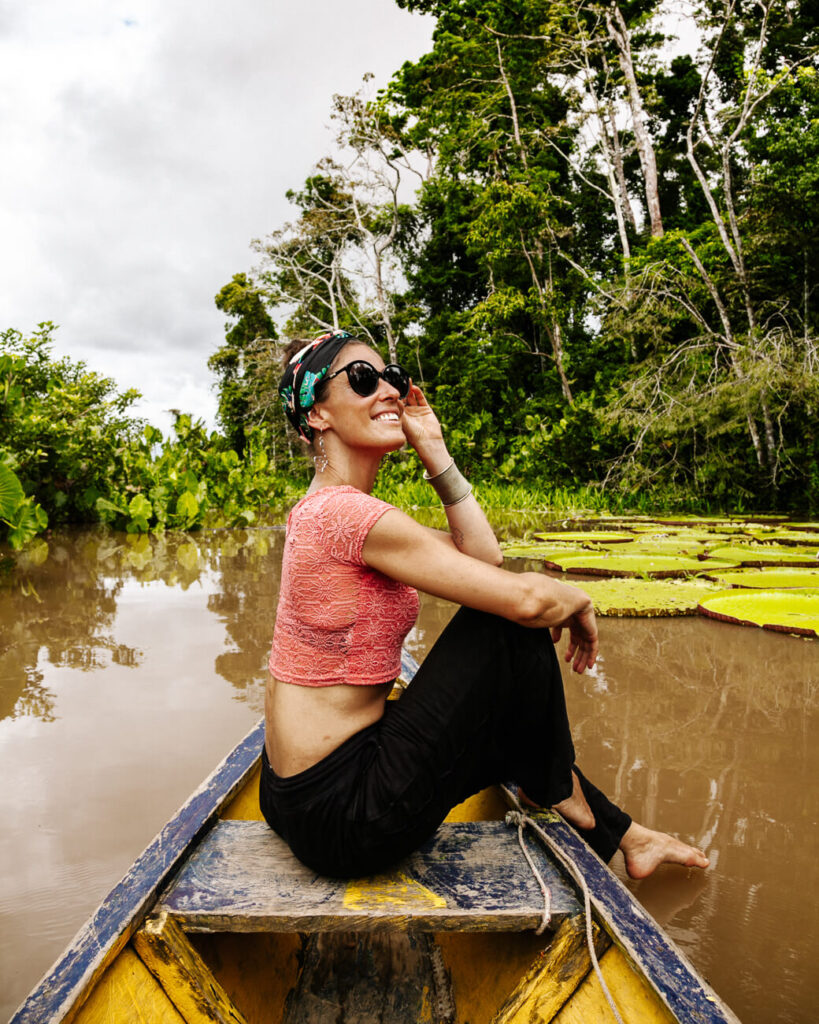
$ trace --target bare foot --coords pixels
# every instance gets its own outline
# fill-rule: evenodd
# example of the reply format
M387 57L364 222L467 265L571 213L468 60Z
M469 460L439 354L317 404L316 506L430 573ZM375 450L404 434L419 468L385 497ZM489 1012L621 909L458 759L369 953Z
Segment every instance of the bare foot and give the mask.
M648 877L663 863L673 863L685 866L704 868L710 864L708 858L699 850L666 833L651 830L633 821L621 840L620 847L624 855L628 875L633 879L640 879Z
M556 804L551 808L558 812L572 824L579 828L588 829L595 828L595 819L583 793L576 773L572 771L573 789L571 796Z

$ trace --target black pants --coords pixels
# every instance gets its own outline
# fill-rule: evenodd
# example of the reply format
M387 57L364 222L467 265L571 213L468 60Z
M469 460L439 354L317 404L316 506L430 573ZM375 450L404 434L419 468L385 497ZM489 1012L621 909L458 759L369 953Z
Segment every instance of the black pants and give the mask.
M286 840L297 857L321 875L352 877L378 872L411 852L432 835L454 805L490 784L512 780L535 802L547 807L571 795L574 755L559 664L548 630L523 628L501 618L462 607L453 618L398 701L387 701L384 717L347 740L323 760L295 776L277 777L264 753L260 791L261 810L270 826ZM631 820L578 772L579 780L596 819L595 829L579 831L603 859L610 860Z

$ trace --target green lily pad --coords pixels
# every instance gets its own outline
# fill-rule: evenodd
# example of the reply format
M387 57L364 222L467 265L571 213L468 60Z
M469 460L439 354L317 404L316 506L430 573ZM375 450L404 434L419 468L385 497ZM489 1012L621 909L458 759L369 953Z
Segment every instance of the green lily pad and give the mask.
M657 579L695 575L705 572L709 568L731 568L731 564L725 560L707 559L701 560L694 558L679 556L655 555L650 553L636 554L618 554L589 552L578 554L559 555L544 562L548 567L571 573L583 573L591 575L632 577L641 576Z
M533 536L539 540L553 543L574 542L572 543L611 544L628 542L634 539L633 534L598 531L565 531L550 533L542 532L534 533Z
M819 534L807 531L787 530L776 530L754 531L753 536L758 540L766 542L770 541L788 547L800 546L811 547L819 547Z
M564 554L582 554L582 549L573 544L560 544L530 543L521 542L501 545L505 557L534 559L543 561Z
M718 592L718 585L702 578L650 580L627 578L609 578L574 584L589 594L594 604L596 613L604 617L665 617L697 614L699 602L708 594Z
M758 589L786 589L819 587L819 568L775 567L707 573L707 578L725 586Z
M745 625L761 626L767 629L804 636L816 636L819 629L819 588L795 590L732 590L719 592L700 601L699 609L702 614L724 621Z
M790 549L779 549L773 545L726 545L712 548L709 552L710 557L723 559L737 563L744 566L757 567L768 565L784 565L808 567L815 567L819 565L815 550L807 549L800 550Z
M642 553L651 553L676 556L697 558L706 555L708 548L704 541L693 538L671 537L664 536L654 537L644 535L626 548L623 553L633 554Z

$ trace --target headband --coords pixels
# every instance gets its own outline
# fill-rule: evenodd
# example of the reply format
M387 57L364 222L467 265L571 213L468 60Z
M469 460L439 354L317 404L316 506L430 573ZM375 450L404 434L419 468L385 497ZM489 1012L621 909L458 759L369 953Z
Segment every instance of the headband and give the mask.
M285 370L278 389L285 415L303 440L312 441L314 432L307 422L307 414L315 403L315 390L317 385L327 374L333 361L338 353L354 337L345 331L336 331L321 336L308 344L291 358Z

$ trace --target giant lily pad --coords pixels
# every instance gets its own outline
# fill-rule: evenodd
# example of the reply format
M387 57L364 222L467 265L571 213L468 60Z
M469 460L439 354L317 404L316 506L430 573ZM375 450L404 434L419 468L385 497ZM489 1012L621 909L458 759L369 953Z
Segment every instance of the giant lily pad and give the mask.
M725 586L758 589L819 588L819 568L781 567L771 568L748 568L743 570L708 572L707 578Z
M772 541L779 545L803 547L819 547L819 534L807 531L776 529L777 530L755 530L752 534L756 540L764 542Z
M805 636L817 636L819 628L819 588L797 590L739 590L721 591L700 601L699 609L702 614L724 621L745 625L761 626L768 629Z
M583 551L574 544L553 544L522 542L518 543L502 544L504 557L537 559L543 561L566 554L579 554Z
M815 550L809 549L779 549L773 545L726 545L712 548L709 553L710 557L723 559L737 563L744 566L759 567L767 565L783 565L813 567L819 565Z
M548 533L544 532L534 533L534 537L545 542L556 543L569 542L587 544L612 544L628 542L634 539L632 534L590 530L588 531L568 531Z
M702 578L649 580L629 578L609 578L574 584L588 593L594 603L596 613L601 616L622 617L664 617L697 614L699 602L706 596L719 590L719 586Z
M636 554L618 554L589 552L576 554L559 555L544 562L548 567L571 573L582 573L592 575L633 577L638 576L659 579L700 574L709 568L731 568L731 563L722 560L708 559L703 560L681 556L654 555L650 553Z

